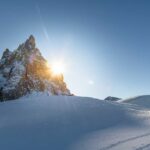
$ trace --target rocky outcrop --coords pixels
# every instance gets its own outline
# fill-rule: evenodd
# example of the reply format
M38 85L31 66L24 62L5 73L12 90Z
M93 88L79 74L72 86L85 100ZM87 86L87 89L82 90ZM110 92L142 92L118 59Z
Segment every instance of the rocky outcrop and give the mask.
M52 95L70 95L70 91L67 88L65 83L63 79L63 75L53 75L51 69L47 64L47 62L43 57L40 52L38 48L36 48L35 38L31 35L26 41L26 42L20 45L17 49L12 52L7 49L4 51L2 57L0 61L0 100L2 101L15 99L32 92L35 91L45 92L45 91Z
M104 100L111 101L116 101L121 100L121 98L109 96L104 99Z

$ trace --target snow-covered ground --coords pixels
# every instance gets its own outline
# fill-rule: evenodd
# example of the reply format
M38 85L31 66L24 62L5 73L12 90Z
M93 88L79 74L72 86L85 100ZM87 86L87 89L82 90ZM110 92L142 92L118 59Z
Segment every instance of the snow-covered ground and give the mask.
M19 100L9 101L0 103L0 149L5 150L75 150L150 150L150 111L148 107L144 108L144 105L140 105L138 97L132 98L132 103L128 100L124 100L120 103L116 102L112 102L99 100L91 98L84 97L66 96L50 96L46 94L33 94L35 95L23 97ZM149 106L150 100L144 100L145 106ZM149 95L146 99L150 99ZM134 100L137 103L133 103Z
M148 108L150 109L150 95L141 95L143 96L138 96L126 99L122 100L119 101L121 102L128 103L137 105L141 107Z

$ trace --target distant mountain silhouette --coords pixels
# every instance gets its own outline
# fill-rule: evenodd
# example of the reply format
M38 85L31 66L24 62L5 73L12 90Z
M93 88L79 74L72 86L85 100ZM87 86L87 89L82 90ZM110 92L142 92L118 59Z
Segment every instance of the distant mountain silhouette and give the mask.
M52 75L52 71L51 70L49 66L48 68L47 62L41 54L39 50L36 46L35 39L33 35L31 35L26 41L26 42L20 45L17 49L12 52L7 49L3 52L2 58L0 60L0 101L15 99L32 92L37 91L43 92L45 91L52 95L71 95L64 81L63 80L63 75L58 75L56 76Z
M121 100L121 98L109 96L104 99L104 100L111 101L116 101Z

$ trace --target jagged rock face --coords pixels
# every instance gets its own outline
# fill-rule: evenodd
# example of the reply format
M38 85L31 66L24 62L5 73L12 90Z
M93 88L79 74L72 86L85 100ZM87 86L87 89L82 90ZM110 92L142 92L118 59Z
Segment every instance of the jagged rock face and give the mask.
M70 91L68 90L64 81L63 80L63 75L54 76L51 70L49 66L48 68L47 62L43 57L40 52L36 47L35 40L35 38L31 35L27 41L19 46L15 51L11 52L7 49L4 52L0 61L0 99L1 101L15 99L32 92L35 91L47 91L49 94L54 95L70 95Z

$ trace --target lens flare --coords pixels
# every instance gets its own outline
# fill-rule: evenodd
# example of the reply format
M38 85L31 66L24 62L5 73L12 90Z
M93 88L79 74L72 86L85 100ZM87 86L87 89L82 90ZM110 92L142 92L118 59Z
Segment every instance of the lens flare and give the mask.
M54 62L53 64L52 62L51 68L54 75L59 75L64 73L65 71L65 66L63 62Z

